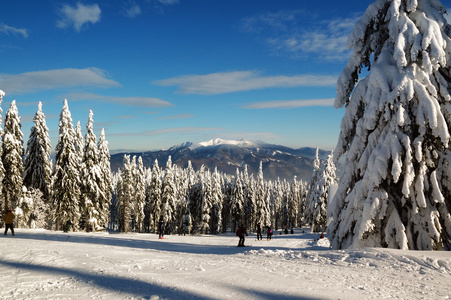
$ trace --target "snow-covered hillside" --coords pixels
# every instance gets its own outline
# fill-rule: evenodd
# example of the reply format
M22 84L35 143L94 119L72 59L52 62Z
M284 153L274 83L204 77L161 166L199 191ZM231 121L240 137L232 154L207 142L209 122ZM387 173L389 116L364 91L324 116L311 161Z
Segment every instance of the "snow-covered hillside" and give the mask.
M225 140L218 138L207 141L199 143L198 145L201 146L206 147L210 146L223 145L231 145L243 147L256 147L257 145L258 144L249 141L243 140L238 140L240 141L234 140Z
M439 251L431 252L395 250L391 249L331 250L327 239L316 241L317 234L303 233L298 228L293 235L275 235L271 241L257 241L252 233L245 240L250 247L236 248L238 238L232 234L189 236L169 236L161 241L153 234L64 233L52 231L17 229L16 236L1 237L0 247L0 299L7 299L389 299L449 299L451 292L451 253Z

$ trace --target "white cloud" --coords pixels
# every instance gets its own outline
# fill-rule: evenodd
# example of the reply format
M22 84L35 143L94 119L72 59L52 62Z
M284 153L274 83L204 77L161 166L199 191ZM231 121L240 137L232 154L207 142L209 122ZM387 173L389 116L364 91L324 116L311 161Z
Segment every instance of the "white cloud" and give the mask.
M195 133L213 131L219 131L223 130L223 128L217 127L178 127L176 128L167 128L155 130L151 130L138 132L133 132L117 133L109 134L109 136L155 136L167 134L171 134L184 133L182 134L191 133Z
M358 18L339 18L331 20L319 22L316 15L299 10L292 11L283 11L265 14L243 19L241 26L242 31L253 35L266 44L277 54L285 54L289 55L293 58L305 58L314 56L318 59L325 60L346 60L349 56L347 49L347 39Z
M157 1L164 5L171 5L178 4L179 2L179 0L159 0Z
M24 38L28 38L28 31L25 29L12 27L7 25L3 23L0 23L0 32L7 34L19 35L23 36Z
M332 86L336 84L337 77L333 76L319 75L307 75L285 76L281 75L275 76L263 76L255 71L237 71L233 72L229 72L213 73L205 75L186 75L152 82L161 86L178 86L180 92L190 94L218 94L259 89L284 87L315 86Z
M100 19L101 11L98 4L88 5L84 5L80 3L77 3L76 7L72 7L66 4L61 9L61 19L57 22L57 26L61 28L67 28L65 27L73 26L76 31L79 32L85 24L89 23L96 24Z
M150 97L115 97L100 95L92 93L73 93L64 95L64 99L65 98L72 101L83 101L81 100L99 101L109 103L121 104L122 105L138 107L170 107L175 106L167 101L156 98Z
M69 68L65 69L60 69L41 71L28 72L15 75L7 74L0 74L0 88L9 94L13 94L28 93L37 91L54 89L59 88L84 86L101 87L108 87L121 86L118 82L107 78L105 71L97 68L90 68L80 69Z
M255 102L244 105L243 108L250 109L288 109L304 107L321 106L333 106L335 99L333 98L328 98L324 99L300 100L279 100L269 101Z
M125 10L125 15L129 18L133 18L141 14L141 10L140 6L138 6L135 2L131 2Z
M167 119L186 119L194 117L194 115L186 113L182 114L180 114L172 116L163 117L157 118L162 120Z

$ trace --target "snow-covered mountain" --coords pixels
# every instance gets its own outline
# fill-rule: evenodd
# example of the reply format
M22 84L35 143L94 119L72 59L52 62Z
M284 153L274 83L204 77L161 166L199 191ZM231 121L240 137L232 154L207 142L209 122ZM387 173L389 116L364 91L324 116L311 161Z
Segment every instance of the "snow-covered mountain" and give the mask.
M190 160L194 169L197 170L203 165L212 170L216 167L221 171L230 174L235 174L238 167L241 171L247 163L249 173L257 174L260 162L263 161L263 169L265 180L277 180L277 178L291 180L296 175L298 179L309 180L313 171L313 160L315 153L315 148L303 148L295 149L279 145L269 144L260 141L254 142L243 140L224 140L219 138L199 143L194 143L188 142L174 146L165 150L151 151L136 153L125 152L115 154L111 156L111 164L113 172L122 167L124 154L129 154L143 157L144 166L149 167L154 164L156 158L161 166L165 166L170 155L173 163L183 168L185 168ZM330 152L329 151L319 150L320 158L325 159Z

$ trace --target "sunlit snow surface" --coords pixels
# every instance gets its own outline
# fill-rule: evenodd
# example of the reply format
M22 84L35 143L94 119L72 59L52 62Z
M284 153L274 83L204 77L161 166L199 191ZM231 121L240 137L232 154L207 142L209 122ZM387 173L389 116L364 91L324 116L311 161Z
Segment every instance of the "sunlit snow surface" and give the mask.
M250 247L237 248L238 239L234 234L187 236L171 235L161 241L156 234L65 233L41 230L30 230L18 228L15 237L2 235L0 243L0 299L7 299L391 299L448 299L451 295L451 252L402 251L390 249L330 250L328 239L316 240L320 236L301 229L295 230L295 234L281 235L277 232L271 241L258 241L252 232L245 240Z

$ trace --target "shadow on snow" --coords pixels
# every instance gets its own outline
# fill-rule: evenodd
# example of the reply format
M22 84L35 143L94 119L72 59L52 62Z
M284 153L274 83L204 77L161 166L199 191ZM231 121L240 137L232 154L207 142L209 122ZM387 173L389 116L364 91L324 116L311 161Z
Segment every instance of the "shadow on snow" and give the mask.
M139 234L133 235L136 239L127 237L127 235L118 233L114 234L106 234L102 235L82 233L42 232L31 232L23 231L18 233L15 238L74 243L84 243L88 244L113 246L164 251L197 254L231 255L244 252L251 249L284 250L329 250L325 248L318 247L296 248L283 247L272 245L273 241L268 242L264 241L259 242L253 241L254 235L249 235L246 239L246 244L254 243L253 247L236 247L239 239L232 234L219 235L224 238L225 244L210 244L206 243L198 244L189 242L190 236L174 236L174 239L183 238L186 242L181 243L170 240L172 236L168 236L169 239L159 240L155 234ZM288 239L312 239L320 235L319 234L305 233L292 235L281 235L280 238ZM198 239L208 239L212 236L205 235L203 236L198 236L192 237ZM273 236L274 240L278 239L278 236Z
M156 284L140 280L116 276L112 276L103 274L93 274L66 268L54 267L26 263L6 261L2 260L0 264L9 268L16 268L34 272L56 274L72 277L80 281L114 292L122 293L150 299L156 296L165 299L211 299L191 292L173 288L160 286ZM314 299L310 297L294 296L273 293L269 292L252 290L241 287L236 287L237 290L241 290L242 294L247 294L250 298L290 300L299 299Z

